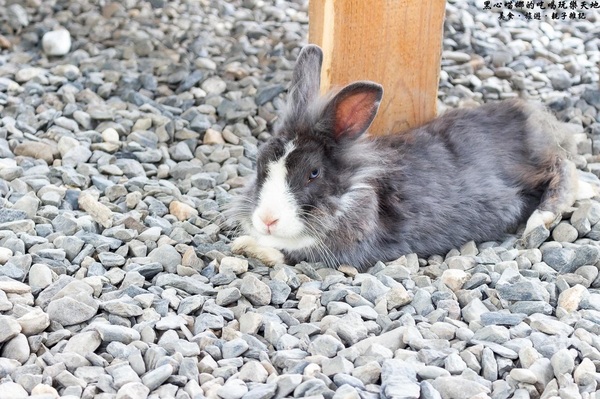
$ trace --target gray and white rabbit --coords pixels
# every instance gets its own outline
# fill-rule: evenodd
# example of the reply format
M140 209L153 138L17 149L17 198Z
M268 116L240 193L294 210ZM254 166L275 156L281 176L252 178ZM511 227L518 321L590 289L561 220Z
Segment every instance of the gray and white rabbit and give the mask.
M319 98L322 51L318 46L308 45L300 52L295 69L286 112L270 140L261 147L258 156L256 177L234 203L230 216L245 234L233 242L232 251L257 258L268 264L322 261L332 268L346 263L364 271L378 260L389 261L411 252L424 257L434 254L442 254L471 240L478 242L497 240L526 220L535 211L535 217L548 225L567 207L574 202L577 182L575 166L568 158L573 146L568 128L540 107L514 100L484 105L474 109L454 110L424 125L401 133L375 137L365 134L377 112L383 92L381 85L366 81L355 82L324 98Z

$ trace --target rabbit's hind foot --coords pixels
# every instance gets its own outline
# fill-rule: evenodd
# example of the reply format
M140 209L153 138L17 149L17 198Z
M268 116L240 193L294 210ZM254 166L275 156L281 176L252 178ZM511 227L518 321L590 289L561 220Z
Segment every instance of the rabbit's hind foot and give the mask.
M548 181L546 189L541 199L538 209L542 211L546 211L558 216L564 211L573 205L578 196L579 186L579 180L576 167L572 161L565 159L559 159L557 164L549 181ZM549 227L548 222L545 227ZM549 219L548 215L544 218Z
M536 209L528 219L523 233L521 238L518 242L518 248L523 249L528 249L537 248L550 236L550 232L549 228L559 222L561 218L560 214L556 214L552 212L539 209Z

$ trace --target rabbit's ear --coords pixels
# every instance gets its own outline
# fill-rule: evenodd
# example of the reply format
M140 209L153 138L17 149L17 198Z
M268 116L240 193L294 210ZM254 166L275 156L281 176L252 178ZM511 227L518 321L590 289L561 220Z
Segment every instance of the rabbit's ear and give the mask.
M335 96L326 107L325 114L328 119L333 121L333 135L336 140L343 138L356 138L365 132L371 124L377 113L383 93L383 89L381 85L372 82L364 81L360 81L351 84L345 87L338 93Z
M319 96L321 67L323 58L322 50L317 45L307 45L301 51L298 57L296 65L293 72L292 83L289 95L291 96L289 100L294 110L305 110L310 102Z

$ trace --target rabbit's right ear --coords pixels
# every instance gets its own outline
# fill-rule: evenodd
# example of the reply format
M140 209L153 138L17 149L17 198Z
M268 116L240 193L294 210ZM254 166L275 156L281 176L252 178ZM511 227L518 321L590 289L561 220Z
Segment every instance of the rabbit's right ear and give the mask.
M289 95L289 100L294 110L305 110L310 102L319 96L321 68L323 57L323 52L318 46L310 44L304 47L299 54L296 65L293 72L292 83Z
M348 85L338 92L330 101L325 109L325 115L327 119L333 121L332 132L335 140L346 139L344 138L354 139L360 136L369 128L377 113L383 94L383 90L382 86L376 83L368 81L359 81Z

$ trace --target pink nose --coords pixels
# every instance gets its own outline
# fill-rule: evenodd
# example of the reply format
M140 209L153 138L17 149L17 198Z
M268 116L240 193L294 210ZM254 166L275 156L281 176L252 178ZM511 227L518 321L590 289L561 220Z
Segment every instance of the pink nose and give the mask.
M273 227L275 227L275 225L278 221L278 219L275 219L269 216L268 216L264 218L261 218L262 222L267 226L267 230L270 234L271 233L270 229Z

